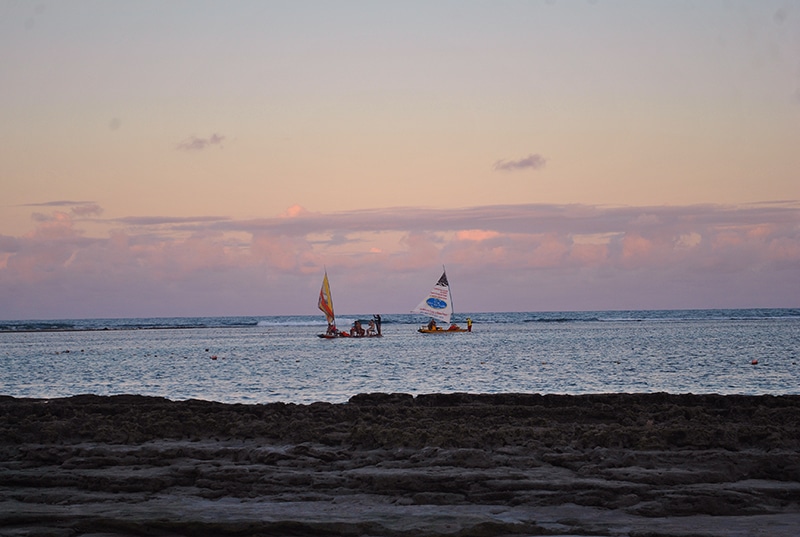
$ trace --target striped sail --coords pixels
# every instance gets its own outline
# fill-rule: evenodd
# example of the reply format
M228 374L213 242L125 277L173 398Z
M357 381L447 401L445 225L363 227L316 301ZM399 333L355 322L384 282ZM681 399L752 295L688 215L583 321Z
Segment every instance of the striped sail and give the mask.
M326 271L324 277L320 292L318 304L318 307L326 316L328 324L335 324L335 319L332 298L328 279Z

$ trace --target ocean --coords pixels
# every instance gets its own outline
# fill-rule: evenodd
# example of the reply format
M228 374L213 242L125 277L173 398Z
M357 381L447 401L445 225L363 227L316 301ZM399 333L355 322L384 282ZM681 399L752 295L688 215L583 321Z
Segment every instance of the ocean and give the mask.
M0 395L24 398L54 398L85 394L140 394L178 400L197 399L231 403L284 403L345 402L355 394L372 392L433 393L531 393L552 394L633 393L800 394L800 309L744 309L740 310L692 310L485 313L460 314L453 319L463 326L468 315L475 322L472 333L425 335L415 331L426 320L418 315L383 314L383 338L324 340L315 336L325 330L324 316L222 317L0 321ZM338 327L348 327L355 319L369 320L372 315L356 315L337 318Z

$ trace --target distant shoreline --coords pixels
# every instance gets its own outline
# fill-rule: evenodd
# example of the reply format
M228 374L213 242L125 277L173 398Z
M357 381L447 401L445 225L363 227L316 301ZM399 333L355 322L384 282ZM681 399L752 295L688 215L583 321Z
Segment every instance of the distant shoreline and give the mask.
M205 326L153 326L151 327L117 327L111 328L107 327L99 328L55 328L33 329L22 329L8 330L0 329L0 334L9 333L50 333L73 332L102 332L106 331L110 332L125 331L160 330L191 329L197 329L212 328Z

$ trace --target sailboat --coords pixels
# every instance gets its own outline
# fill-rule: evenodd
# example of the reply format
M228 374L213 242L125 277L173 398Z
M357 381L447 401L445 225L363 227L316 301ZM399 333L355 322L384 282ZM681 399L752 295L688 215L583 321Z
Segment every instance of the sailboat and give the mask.
M321 338L334 338L338 336L338 332L335 325L335 316L327 271L325 271L318 301L318 308L325 314L328 324L328 328L325 334L317 334Z
M449 283L447 278L446 271L443 266L443 272L441 276L425 299L414 309L410 312L428 316L432 319L425 325L419 328L417 332L424 333L448 333L471 332L472 322L470 318L467 318L467 328L462 328L455 323L450 324L451 317L454 311L451 296ZM435 321L439 321L446 325L450 325L445 328L437 325Z
M332 297L327 272L325 272L318 300L318 308L325 314L328 325L326 332L322 334L318 334L318 338L333 339L341 337L378 337L382 336L380 327L381 321L380 315L375 315L368 328L364 329L360 320L356 320L350 331L341 331L337 329L335 322L335 316Z

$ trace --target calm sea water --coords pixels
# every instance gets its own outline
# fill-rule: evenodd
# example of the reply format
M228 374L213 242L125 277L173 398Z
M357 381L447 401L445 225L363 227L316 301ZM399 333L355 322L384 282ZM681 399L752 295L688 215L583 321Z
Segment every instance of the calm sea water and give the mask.
M750 310L633 311L554 313L472 313L473 333L426 335L415 332L424 319L413 315L383 315L383 338L323 340L314 336L326 327L322 316L54 320L50 321L0 321L0 394L21 397L51 398L83 394L140 394L166 397L173 400L200 399L234 403L345 401L355 394L370 392L439 393L456 392L489 393L512 392L574 394L620 392L718 393L723 394L800 394L800 309L758 309ZM346 326L358 317L339 318L339 327ZM455 319L463 324L466 314Z

